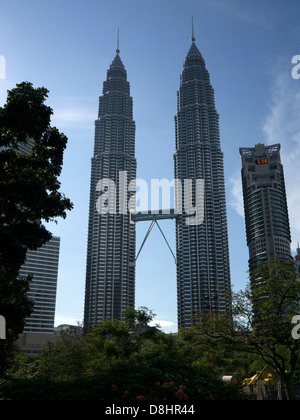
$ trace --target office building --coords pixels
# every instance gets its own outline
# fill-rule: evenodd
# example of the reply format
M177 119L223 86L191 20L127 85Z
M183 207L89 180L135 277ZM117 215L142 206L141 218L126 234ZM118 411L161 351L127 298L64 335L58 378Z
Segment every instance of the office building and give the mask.
M36 251L27 251L26 260L19 273L20 277L26 277L29 275L33 276L30 282L30 288L28 294L29 299L34 301L34 307L32 315L26 319L24 333L31 333L52 334L54 330L57 285L59 260L60 242L60 237L53 237L52 239Z
M175 172L175 178L181 181L182 189L180 197L176 197L176 206L181 208L182 212L176 220L178 325L188 327L192 325L194 316L201 312L225 313L230 309L230 292L231 288L225 190L223 160L223 155L220 142L219 117L215 105L214 91L210 81L210 75L206 67L205 61L196 44L193 29L192 43L185 60L178 95L178 109L175 117L176 135L176 151L174 156ZM194 207L197 200L197 194L202 192L203 217L194 225L189 224L191 215L186 208L185 196L191 195ZM192 186L187 187L184 180L192 180ZM197 189L196 180L202 180L204 184L200 184Z
M249 265L250 271L256 268L259 263L263 263L275 258L286 260L291 260L291 237L287 202L283 166L281 162L280 152L281 146L278 144L267 146L263 144L258 144L254 147L250 148L241 148L240 152L242 159L242 176L247 242L249 249Z
M105 319L124 319L123 312L127 306L135 307L135 224L130 222L130 216L127 205L132 194L128 190L129 183L136 178L135 139L135 123L133 119L133 101L130 95L130 85L127 79L127 73L119 54L119 46L114 59L107 72L107 78L103 85L103 91L99 101L99 111L95 126L94 154L91 164L91 177L87 257L84 324L86 329L94 326ZM107 200L103 199L106 193Z

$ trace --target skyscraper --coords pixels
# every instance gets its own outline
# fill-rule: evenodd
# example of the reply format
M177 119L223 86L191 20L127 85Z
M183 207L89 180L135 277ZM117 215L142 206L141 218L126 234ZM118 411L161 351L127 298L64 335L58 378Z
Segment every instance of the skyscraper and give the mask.
M176 220L177 264L178 318L178 326L190 326L194 315L199 312L206 312L223 313L230 309L230 277L229 254L223 159L220 142L219 123L219 116L215 107L214 91L210 82L210 76L203 58L196 44L193 29L192 43L185 60L178 95L178 110L175 117L176 135L176 151L174 156L175 170L175 178L181 181L182 187L181 201L176 205L182 208L182 213ZM188 194L192 196L194 206L196 202L197 191L196 180L204 180L204 217L199 224L189 225L185 199L184 199L187 187L183 181L188 179L192 180L193 184Z
M252 148L241 148L240 152L242 159L242 176L247 242L249 249L249 266L250 270L255 269L259 263L267 262L271 259L276 258L291 260L291 237L287 202L283 167L280 156L280 144L266 146L263 144L258 144Z
M127 73L120 57L120 50L118 45L115 57L107 72L107 78L104 82L102 95L99 100L99 108L98 117L95 123L94 155L92 159L87 256L86 282L84 320L85 328L93 327L100 321L107 319L123 319L122 311L129 306L134 306L135 290L135 225L131 223L127 204L132 193L128 192L129 183L136 178L135 139L135 123L133 119L133 101L130 95L130 86L127 80Z
M54 332L54 328L58 271L59 259L60 241L60 237L52 237L52 239L36 251L29 250L26 256L26 260L19 272L20 277L26 277L30 275L34 276L30 282L30 288L28 294L29 299L35 302L33 312L26 320L24 333L35 333L50 334Z

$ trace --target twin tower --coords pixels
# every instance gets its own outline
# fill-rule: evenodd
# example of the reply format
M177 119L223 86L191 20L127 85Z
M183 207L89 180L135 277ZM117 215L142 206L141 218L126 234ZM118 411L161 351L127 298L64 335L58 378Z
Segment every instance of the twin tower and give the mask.
M178 92L178 109L175 118L176 148L174 156L175 178L181 186L176 189L175 203L177 208L172 214L176 224L178 328L192 326L194 316L201 312L225 313L230 307L230 272L223 158L220 142L219 117L215 107L214 92L204 59L196 45L193 33L191 46L185 59ZM124 319L123 310L129 306L135 307L135 282L136 236L134 219L131 214L135 209L132 198L134 193L132 188L136 178L137 164L135 156L135 123L133 119L133 104L126 70L120 57L119 46L114 59L107 72L107 78L103 85L103 93L99 100L99 108L98 117L95 123L95 139L91 173L86 285L84 319L85 327L89 328L106 319ZM197 213L197 204L201 206L200 217L197 223L188 223L192 215L190 209ZM186 207L186 202L190 202L189 212Z

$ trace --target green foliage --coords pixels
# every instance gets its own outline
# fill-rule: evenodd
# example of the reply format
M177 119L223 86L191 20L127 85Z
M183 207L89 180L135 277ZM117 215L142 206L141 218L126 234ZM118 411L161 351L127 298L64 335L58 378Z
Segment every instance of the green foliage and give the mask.
M88 376L98 375L115 364L116 362L128 360L131 354L134 350L134 343L131 339L130 333L127 325L117 320L109 321L107 320L102 323L87 335L87 344L86 348L87 354L87 363L86 368Z
M67 142L67 137L49 124L53 110L45 104L48 94L47 88L34 88L31 83L24 82L8 92L7 102L0 110L0 314L5 317L7 324L7 341L0 341L0 372L6 368L12 344L23 330L25 318L32 312L32 303L28 301L26 296L29 286L30 277L22 280L18 278L19 271L26 258L27 250L35 250L51 239L51 235L42 223L54 220L58 217L66 218L66 211L72 209L72 203L59 191L60 185L58 178L61 174L63 159L63 155ZM21 153L21 147L27 145L29 141L32 147L29 153Z
M55 345L50 345L44 349L41 358L31 363L18 357L15 368L8 373L14 384L4 384L2 390L3 396L10 399L27 400L41 399L134 400L138 399L183 401L187 399L199 400L214 399L240 399L238 388L229 386L215 380L210 369L198 363L202 355L194 353L188 341L184 342L173 336L164 334L156 327L150 328L144 321L150 322L153 318L153 313L145 308L135 310L131 308L126 311L130 315L125 323L115 320L103 322L86 334L81 335L78 328L64 331Z
M67 380L80 378L85 368L88 356L86 347L87 341L85 337L81 335L79 327L72 327L71 328L61 333L59 341L55 345L49 344L43 351L42 357L29 366L28 375L34 378L50 378L53 380Z
M190 330L182 332L182 336L186 341L190 341L193 345L216 354L226 361L226 354L230 352L236 355L252 355L253 359L260 360L261 364L267 364L280 373L282 380L287 386L289 390L297 369L300 353L300 342L292 337L292 319L299 311L300 284L298 280L293 262L289 261L274 260L260 266L251 275L252 280L251 285L244 291L233 293L232 315L202 314Z
M143 327L147 327L150 322L154 319L156 315L153 312L153 311L143 306L144 307L141 307L136 310L135 308L131 307L127 307L124 312L125 320L126 324L128 325L129 329L133 331L139 328Z
M27 249L36 249L50 239L51 235L42 224L42 220L48 222L58 217L66 217L66 210L71 210L73 204L59 192L60 184L58 178L61 174L63 159L63 155L67 142L67 137L49 124L53 110L44 103L49 95L46 88L33 88L32 83L24 82L8 92L7 102L4 107L0 109L0 169L1 173L0 182L0 259L1 265L8 264L18 268L23 264ZM25 145L32 141L32 150L28 153L20 153L20 146Z
M139 365L132 363L117 364L99 377L65 381L57 381L42 379L16 379L0 382L0 395L2 399L23 400L99 400L115 401L120 400L165 400L177 402L191 400L237 400L242 399L236 386L226 385L220 381L213 380L211 376L199 369L191 368L186 364L164 359L155 359L151 366Z
M0 372L4 372L11 363L11 358L14 352L14 342L17 338L19 333L23 331L25 323L25 318L30 315L34 304L27 297L27 293L29 289L29 281L30 277L27 279L20 279L16 281L17 274L19 273L2 265L0 268L0 314L4 316L7 321L6 336L6 340L0 340Z
M156 327L151 328L146 324L153 319L153 313L145 308L138 309L128 308L126 312L126 323L115 320L102 322L95 328L82 336L77 328L64 332L56 345L47 346L40 359L22 368L21 362L9 378L31 378L30 390L33 394L32 399L39 398L40 388L35 395L35 386L45 387L44 398L68 399L72 395L69 399L108 400L169 400L173 401L198 400L237 400L241 398L238 387L225 384L215 378L225 375L235 375L242 381L269 364L279 371L290 393L291 380L299 381L299 343L291 338L292 325L288 323L291 305L285 305L285 299L292 301L291 288L282 280L280 291L284 298L278 301L274 292L272 296L274 305L262 298L260 308L260 314L266 311L266 322L257 327L257 316L252 309L252 293L250 288L243 292L233 294L232 316L225 315L203 314L192 328L181 330L178 336L164 334ZM27 383L13 380L14 386L4 386L3 397L15 399L31 399L30 395L23 390ZM277 321L286 331L273 337ZM269 284L264 290L273 291L269 286L273 280L264 279ZM287 281L292 283L292 271ZM277 307L277 317L272 316ZM54 383L58 384L57 392L55 389ZM269 325L269 318L274 321ZM285 308L282 314L280 308Z

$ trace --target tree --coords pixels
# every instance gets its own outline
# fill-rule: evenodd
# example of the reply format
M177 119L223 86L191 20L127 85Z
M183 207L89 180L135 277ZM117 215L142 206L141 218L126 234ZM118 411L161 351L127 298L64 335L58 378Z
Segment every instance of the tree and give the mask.
M176 352L174 340L156 328L145 325L146 320L151 321L154 313L143 307L138 309L130 308L126 309L126 323L116 319L105 320L87 332L83 331L83 336L78 329L71 329L63 332L55 345L50 345L43 349L42 355L37 364L36 376L51 379L72 379L86 377L95 377L100 376L118 364L129 363L136 365L146 365L154 359L160 358L173 357Z
M31 371L36 370L33 376L45 378L50 378L54 380L64 380L77 379L82 377L87 359L86 345L87 341L85 337L82 333L82 328L78 326L76 327L71 327L65 330L61 331L59 339L56 344L48 344L42 351L42 356L34 362L35 366L32 367Z
M14 355L13 348L13 344L17 337L17 334L23 331L24 327L24 319L32 312L33 304L27 297L27 293L29 289L29 285L30 277L16 281L17 271L10 271L2 266L0 269L0 312L6 319L6 340L0 340L0 373L4 372L10 364Z
M135 331L136 329L147 328L148 328L149 323L156 317L156 313L155 315L152 310L150 310L146 307L143 306L137 309L136 309L132 307L127 307L124 312L125 318L125 322L131 330Z
M104 371L111 368L114 364L138 360L142 357L144 347L146 346L148 351L156 340L155 336L162 333L155 327L149 327L148 324L152 321L155 316L152 311L145 307L137 308L129 307L124 311L125 319L125 323L115 319L102 321L95 327L91 331L87 336L87 350L88 354L87 371L90 374L99 374Z
M29 279L21 281L18 277L19 270L25 260L27 251L37 249L50 240L52 235L42 223L53 221L58 217L66 218L66 211L72 209L73 205L59 190L60 186L59 177L61 173L63 161L63 154L67 144L67 137L49 124L53 110L45 104L49 91L44 88L34 88L30 82L24 82L8 92L7 103L0 110L0 314L6 318L8 333L8 339L5 343L1 342L2 348L9 346L23 329L25 319L31 312L32 306L26 297ZM21 152L27 144L28 149L25 153Z
M202 314L190 331L182 332L186 339L192 339L199 346L205 346L208 351L219 353L236 352L258 356L262 362L269 365L279 372L282 380L286 385L290 397L292 397L291 387L293 378L295 374L300 354L300 342L292 337L292 318L299 313L300 284L297 277L293 261L273 260L259 266L255 272L251 275L252 283L243 291L233 294L232 314L228 315Z

